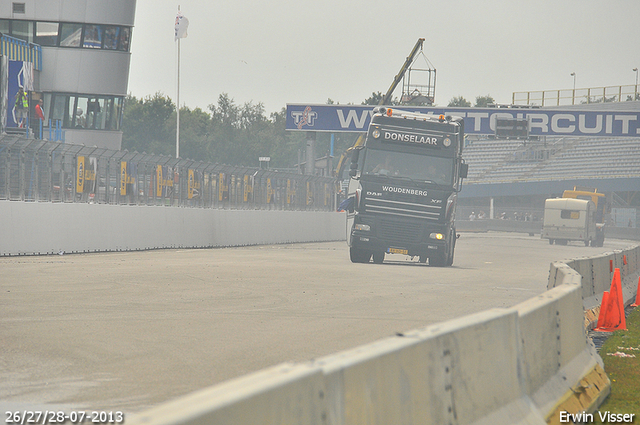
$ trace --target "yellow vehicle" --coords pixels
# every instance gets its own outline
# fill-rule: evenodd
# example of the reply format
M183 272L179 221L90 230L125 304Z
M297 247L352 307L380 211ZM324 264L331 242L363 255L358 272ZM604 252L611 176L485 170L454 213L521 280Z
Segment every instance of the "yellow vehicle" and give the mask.
M592 246L602 247L605 239L605 220L606 198L604 193L598 193L596 188L591 188L576 186L574 186L573 190L565 190L562 197L565 198L581 199L593 202L595 206L596 238L591 242Z

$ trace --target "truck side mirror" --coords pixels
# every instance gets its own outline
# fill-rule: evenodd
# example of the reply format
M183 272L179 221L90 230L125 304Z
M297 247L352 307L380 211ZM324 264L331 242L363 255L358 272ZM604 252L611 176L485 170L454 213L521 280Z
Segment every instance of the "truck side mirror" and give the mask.
M357 173L358 161L359 159L360 149L354 149L351 155L351 159L350 170L349 174L351 177L355 177Z
M355 177L357 173L357 166L358 168L357 160L356 162L352 162L350 165L350 169L349 174L351 177Z
M468 174L468 168L469 168L467 163L461 163L460 166L460 177L463 178L467 178Z

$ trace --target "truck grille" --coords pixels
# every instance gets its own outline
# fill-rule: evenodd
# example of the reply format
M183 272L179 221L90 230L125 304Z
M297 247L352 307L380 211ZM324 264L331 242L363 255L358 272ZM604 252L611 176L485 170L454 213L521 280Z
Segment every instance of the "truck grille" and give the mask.
M378 236L382 239L392 243L396 242L402 246L406 246L406 244L418 243L421 239L421 224L414 222L400 222L393 220L389 220L381 219L378 228Z
M437 221L441 213L442 205L428 205L400 200L365 198L365 210L370 213L406 218L416 218Z

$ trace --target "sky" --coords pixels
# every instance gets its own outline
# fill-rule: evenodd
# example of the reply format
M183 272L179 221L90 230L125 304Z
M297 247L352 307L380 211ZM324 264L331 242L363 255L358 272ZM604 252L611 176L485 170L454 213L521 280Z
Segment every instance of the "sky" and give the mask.
M403 0L346 0L300 1L272 0L268 2L241 0L214 2L207 0L137 0L128 91L139 99L159 92L177 102L177 43L174 39L174 25L178 7L189 21L188 36L180 40L180 106L205 109L224 92L238 105L263 103L266 114L279 111L289 103L324 104L329 99L341 104L360 104L374 92L386 92L419 38L426 38L417 64L424 69L426 57L436 70L435 105L446 106L453 97L462 96L473 104L477 96L492 96L498 104L510 104L513 92L572 89L575 80L576 88L634 85L638 74L632 70L640 67L640 2L636 0L482 0L417 1ZM393 96L402 94L399 86Z

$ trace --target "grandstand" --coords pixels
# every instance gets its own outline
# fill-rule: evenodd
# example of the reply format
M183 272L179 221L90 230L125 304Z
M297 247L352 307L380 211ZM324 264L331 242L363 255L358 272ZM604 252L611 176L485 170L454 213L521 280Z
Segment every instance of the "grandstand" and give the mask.
M502 183L588 179L599 179L640 177L640 138L578 138L572 137L546 141L483 139L474 140L465 147L463 156L470 166L469 177L466 184Z
M565 189L570 189L575 185L597 188L599 192L606 193L611 208L640 208L640 137L566 137L522 139L503 139L486 136L470 136L463 151L463 157L469 165L469 175L460 194L462 207L459 213L465 218L471 210L483 208L487 211L490 200L500 205L499 209L511 212L522 210L535 211L539 217L546 198L560 196ZM621 102L616 105L604 104L589 106L609 109L640 110L640 102ZM586 108L583 104L575 109Z

